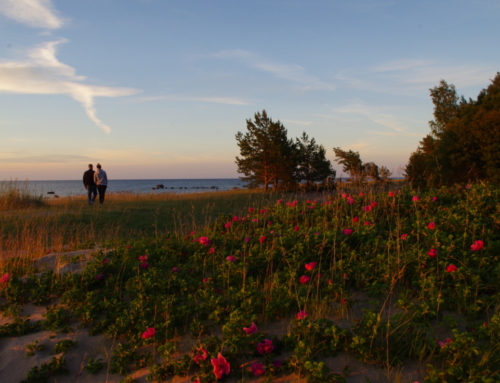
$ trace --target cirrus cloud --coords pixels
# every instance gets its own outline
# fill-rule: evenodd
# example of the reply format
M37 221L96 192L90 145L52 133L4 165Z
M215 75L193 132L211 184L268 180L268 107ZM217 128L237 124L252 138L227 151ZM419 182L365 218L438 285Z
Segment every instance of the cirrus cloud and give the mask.
M140 92L139 89L97 86L84 84L85 77L76 75L75 69L59 61L56 56L56 47L67 40L62 40L46 42L27 52L28 59L24 61L4 62L0 64L0 92L8 93L53 95L58 94L67 95L82 104L88 117L92 121L106 133L111 133L111 128L98 119L94 105L94 97L115 97L131 95Z
M65 20L59 16L57 11L53 6L50 0L0 0L0 13L9 18L32 27L48 29L57 29L63 26Z

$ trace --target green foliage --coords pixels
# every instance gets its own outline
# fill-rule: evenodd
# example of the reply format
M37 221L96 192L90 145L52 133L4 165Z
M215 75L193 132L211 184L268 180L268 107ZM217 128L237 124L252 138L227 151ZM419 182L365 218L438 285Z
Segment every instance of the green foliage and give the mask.
M31 323L29 317L15 317L13 323L6 324L0 326L0 337L16 337L28 334L37 332L41 330L41 326L39 321L35 322L36 323Z
M298 181L305 181L309 188L313 183L320 182L324 182L328 180L329 183L333 184L336 174L331 165L330 161L326 159L326 149L321 145L317 144L314 138L309 139L308 135L304 131L303 134L300 138L296 138L296 145L298 153L298 161L297 165L298 169L296 177Z
M35 340L33 343L26 345L26 352L25 357L34 356L37 351L42 351L46 349L48 347L47 346L43 344L39 344L38 340Z
M54 347L53 354L57 354L61 353L66 354L69 350L70 347L76 346L78 342L77 341L69 340L63 340L58 342L57 342Z
M308 135L304 132L300 139L296 138L295 142L287 137L287 129L278 121L274 121L268 117L264 109L261 113L256 113L253 120L247 120L247 130L245 134L238 132L236 138L241 157L236 157L236 163L238 167L238 172L245 175L241 178L250 188L264 185L266 192L271 184L274 189L292 190L297 188L300 182L305 181L309 187L318 182L334 181L335 172L332 168L330 161L326 159L326 152L323 146L317 144L314 138L309 139Z
M47 312L43 315L46 319L43 322L44 329L55 331L60 331L64 333L70 330L69 324L70 318L68 314L67 310L60 306L54 305L56 306L51 306L47 307Z
M20 383L45 383L49 382L50 377L60 374L67 374L68 370L64 367L66 362L64 357L57 358L53 357L50 362L46 363L42 363L40 367L36 366L31 369L28 373L26 379L21 381Z
M343 172L347 173L351 178L354 182L359 182L363 181L366 176L363 168L363 164L360 157L359 152L353 152L351 149L347 152L338 147L333 149L335 153L336 159L335 161L343 166Z
M391 194L356 193L331 195L319 201L278 200L258 209L251 204L244 215L225 215L189 234L131 238L116 244L112 255L97 253L80 274L61 276L48 273L44 277L13 278L1 285L2 298L6 300L3 309L43 297L60 300L60 305L48 308L45 323L54 330L65 328L72 317L93 334L101 333L116 340L110 368L124 376L139 368L149 368L150 380L157 381L193 374L204 383L216 382L211 360L222 354L231 365L231 378L249 379L252 372L249 364L255 361L263 364L266 370L261 379L275 380L282 373L296 372L312 382L327 381L342 382L348 372L330 371L324 359L345 351L353 358L389 368L399 366L409 359L429 367L426 380L458 382L495 376L500 369L499 263L500 259L500 190L488 184L474 184L468 188L444 187L420 193L406 188ZM14 315L15 324L2 326L3 336L15 336L31 330L29 321ZM273 343L269 352L259 352L259 343ZM148 268L140 267L147 255ZM436 249L434 256L427 254L430 248ZM357 315L361 308L365 308L363 316ZM155 328L154 336L145 330ZM470 248L480 241L482 246Z
M498 183L500 178L500 74L499 72L488 88L481 91L476 100L459 98L453 85L448 85L445 81L441 81L440 85L431 89L431 97L435 106L434 113L435 120L430 122L431 134L424 138L417 149L410 157L406 170L407 177L414 187L448 185L460 182L476 182L480 180L487 180Z
M97 373L103 368L104 368L105 364L102 359L98 358L100 359L95 360L94 358L90 358L88 361L87 365L84 368L92 374L96 374Z
M294 182L294 175L296 156L296 151L292 140L288 139L286 130L282 124L278 121L276 122L269 118L265 110L261 113L256 113L253 120L247 120L247 132L244 134L238 131L236 138L240 151L241 157L236 157L236 163L238 167L238 172L246 175L241 179L248 183L249 187L264 185L266 191L271 183L276 189L281 185L289 184Z

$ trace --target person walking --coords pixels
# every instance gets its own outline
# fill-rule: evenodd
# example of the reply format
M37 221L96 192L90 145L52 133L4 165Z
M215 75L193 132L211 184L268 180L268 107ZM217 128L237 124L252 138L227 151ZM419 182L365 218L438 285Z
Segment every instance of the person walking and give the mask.
M83 181L86 191L87 189L88 200L88 204L91 205L93 204L97 196L97 189L96 184L94 181L94 173L93 166L94 165L90 164L88 166L88 170L84 172L83 177Z
M96 164L97 170L94 174L94 181L97 186L97 190L99 194L99 201L101 205L103 204L107 187L108 181L106 172L102 169L101 165L99 163L97 165Z

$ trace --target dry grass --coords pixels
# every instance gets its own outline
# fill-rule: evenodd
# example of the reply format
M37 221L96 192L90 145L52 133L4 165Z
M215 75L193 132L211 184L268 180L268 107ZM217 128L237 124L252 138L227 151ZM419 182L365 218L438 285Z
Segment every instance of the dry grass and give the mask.
M104 205L88 206L86 196L50 199L28 193L27 186L14 181L0 184L0 229L0 260L15 257L37 258L53 251L66 251L93 248L97 243L111 248L116 241L144 236L159 236L167 234L174 236L182 236L192 231L198 231L214 222L218 217L246 216L249 207L259 208L273 204L280 198L288 201L309 199L326 200L332 192L282 193L266 193L262 190L234 190L230 191L181 194L169 193L112 193L108 194ZM354 185L346 183L341 184L337 192L358 193L374 193L403 187L401 181L388 184L376 184Z

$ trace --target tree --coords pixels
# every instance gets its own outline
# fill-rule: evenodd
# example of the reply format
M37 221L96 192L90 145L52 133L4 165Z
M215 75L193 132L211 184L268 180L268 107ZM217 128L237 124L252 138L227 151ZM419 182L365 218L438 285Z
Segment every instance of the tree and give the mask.
M416 152L412 153L405 173L414 186L437 186L460 182L468 182L482 180L489 180L495 182L500 182L500 73L497 73L491 84L480 92L476 100L458 97L454 86L441 81L439 86L429 90L435 107L434 112L434 120L429 122L431 133L422 140Z
M450 123L457 115L459 111L458 98L454 85L448 85L446 81L441 80L440 85L430 89L431 98L435 106L434 113L435 120L430 121L429 123L432 133L437 136L446 130L446 124Z
M368 177L375 181L380 181L379 168L374 162L369 162L364 164L363 165L363 170L365 177Z
M297 151L293 141L287 137L287 131L280 121L274 121L268 117L264 109L261 113L256 113L254 117L254 122L250 119L246 120L247 126L247 132L244 134L239 131L236 135L237 143L240 149L240 153L241 157L236 157L237 171L245 175L245 177L241 177L242 181L247 182L249 187L256 187L264 184L266 192L271 184L275 188L290 185L296 183L295 174L296 169Z
M389 178L392 174L392 173L387 167L383 166L381 166L379 170L379 172L380 178L382 182L388 182Z
M354 182L361 182L365 179L365 174L363 170L363 164L360 158L359 152L354 152L350 149L348 152L341 149L338 147L333 149L335 153L336 159L335 161L343 166L343 171L348 174Z
M316 144L315 138L308 139L310 138L304 131L303 134L300 138L296 138L296 145L298 153L297 172L297 179L300 181L306 181L307 185L310 186L314 183L334 179L336 175L336 171L332 168L331 163L326 157L326 149L321 145Z

